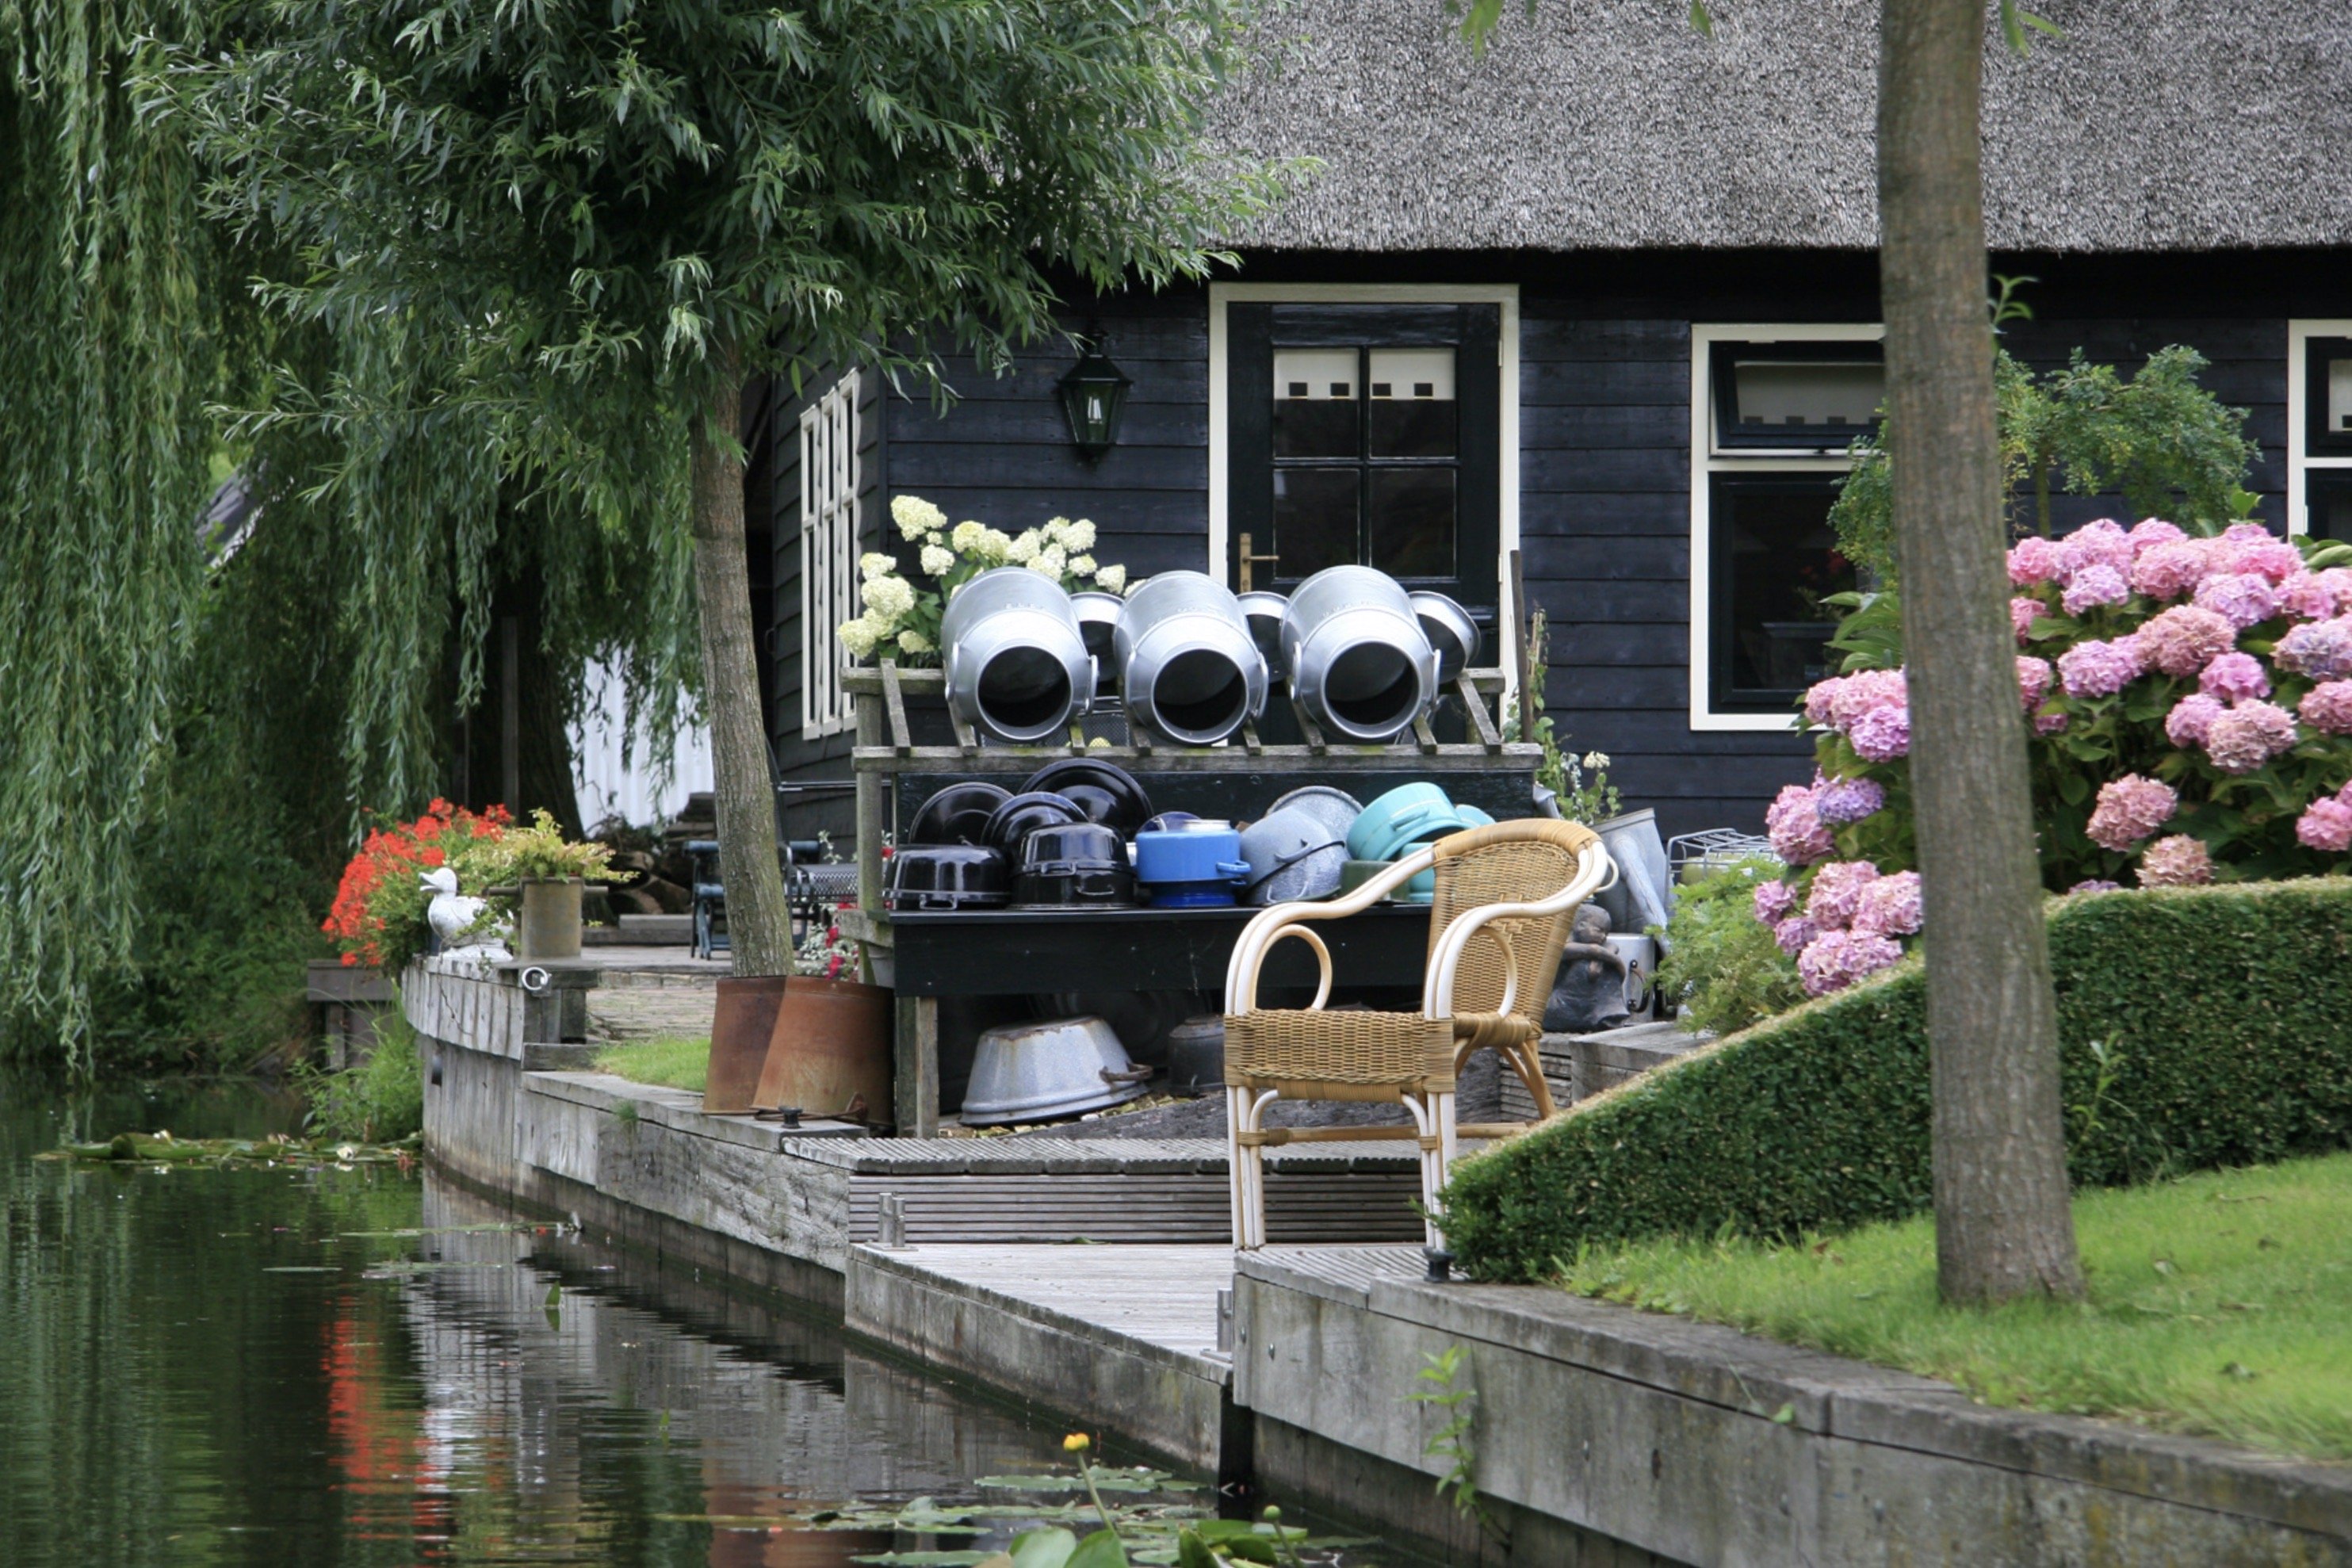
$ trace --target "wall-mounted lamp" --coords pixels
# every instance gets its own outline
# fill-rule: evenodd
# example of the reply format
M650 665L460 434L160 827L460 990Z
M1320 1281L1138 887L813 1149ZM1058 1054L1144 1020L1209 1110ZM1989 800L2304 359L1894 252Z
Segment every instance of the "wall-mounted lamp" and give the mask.
M1085 458L1097 460L1115 444L1126 397L1132 382L1100 350L1100 337L1091 336L1081 340L1081 358L1057 383L1057 392L1066 416L1074 443Z

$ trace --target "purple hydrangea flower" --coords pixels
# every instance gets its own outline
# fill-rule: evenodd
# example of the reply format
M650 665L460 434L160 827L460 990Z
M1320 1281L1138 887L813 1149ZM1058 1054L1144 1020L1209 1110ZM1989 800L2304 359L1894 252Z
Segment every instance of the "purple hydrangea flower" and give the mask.
M2164 783L2137 774L2127 774L2105 784L2098 792L2095 807L2087 827L2088 837L2104 847L2119 852L2146 838L2176 813L2178 794Z
M2047 608L2037 599L2022 596L2013 596L2010 602L2012 629L2018 642L2021 646L2030 641L2032 626L2035 621L2047 614Z
M2204 737L2203 747L2214 765L2230 773L2248 773L2293 748L2298 738L2293 717L2285 710L2265 700L2240 702L2212 721Z
M2275 587L2303 571L2302 554L2294 545L2257 529L2263 537L2231 536L2237 532L2234 527L2231 534L2225 534L2212 552L2217 570L2226 573L2258 575Z
M2206 666L2200 678L2200 689L2203 693L2233 701L2263 698L2269 695L2271 688L2261 662L2252 656L2242 652L2231 652L2218 657Z
M1817 926L1811 920L1802 916L1791 916L1778 922L1774 929L1774 941L1780 951L1791 957L1799 956L1815 939L1819 933Z
M2134 634L2146 664L2179 679L2198 675L2205 666L2234 646L2236 626L2226 616L2210 608L2182 605L2161 612Z
M2130 597L2131 590L2123 572L2103 561L2091 563L2074 574L2062 595L2062 607L2068 616L2080 616L2095 607L2123 604Z
M2011 581L2015 586L2027 587L2056 580L2059 574L2058 545L2049 539L2035 535L2019 541L2008 552L2008 569Z
M2053 710L2038 714L2034 717L2033 727L2035 735L2045 737L2063 732L2068 727L2071 716L2062 710Z
M2177 747L2202 746L2211 725L2227 709L2218 698L2200 693L2184 697L2172 710L2166 719L2166 735Z
M1827 699L1824 721L1833 730L1846 733L1864 715L1889 707L1902 709L1907 702L1907 680L1903 669L1864 669L1833 683L1837 689Z
M2158 543L2140 553L2132 567L2128 577L2135 591L2158 601L2177 599L2195 589L2210 571L2210 541L2186 540Z
M1885 793L1882 784L1869 778L1834 780L1817 788L1814 805L1820 821L1832 827L1848 826L1864 819L1885 807Z
M2197 587L2193 601L2198 606L2219 614L2239 632L2269 619L2279 612L2276 591L2266 578L2256 573L2216 573L2206 577Z
M2124 530L2112 520L2102 519L2082 526L2057 542L2056 560L2059 581L2071 586L2090 571L2100 566L2110 568L2119 584L2132 565L2134 548Z
M2183 531L2170 522L2152 517L2137 523L2127 533L2136 558L2158 545L2180 542L2187 537Z
M2335 587L2323 574L2301 571L2287 578L2280 587L2279 601L2283 611L2296 619L2307 621L2329 619L2341 608Z
M1905 871L1886 876L1866 886L1860 896L1851 927L1857 933L1887 937L1916 935L1923 924L1922 883L1917 871Z
M2053 678L2053 667L2046 659L2030 656L2018 656L2014 661L2021 701L2025 711L2031 713L2041 706L2048 695Z
M1907 710L1898 706L1874 708L1856 720L1848 730L1848 737L1857 755L1871 763L1886 763L1906 756L1910 736Z
M2313 803L2298 818L2296 831L2298 841L2306 847L2325 853L2341 854L2352 849L2352 806L2332 798L2323 798Z
M1899 944L1887 937L1832 930L1818 935L1798 957L1800 974L1808 994L1817 996L1842 991L1865 976L1898 963L1903 953Z
M2321 682L2304 696L2296 710L2304 721L2321 732L2338 735L2352 734L2352 680L2338 679Z
M1760 922L1769 926L1775 926L1789 916L1795 905L1795 891L1787 883L1777 879L1758 883L1751 893L1754 917Z
M1869 861L1856 860L1827 863L1817 868L1808 895L1806 913L1823 931L1850 926L1863 889L1879 878L1877 868Z
M2121 884L2112 880L2102 879L2088 879L2078 882L2066 889L2068 895L2121 890Z
M2137 877L2142 887L2204 885L2213 881L2213 868L2210 853L2201 842L2186 835L2176 835L2156 841L2143 853Z
M2333 619L2294 626L2279 639L2273 651L2273 661L2283 669L2324 680L2352 677L2352 617L2339 616Z
M2095 698L2117 693L2145 672L2146 667L2140 646L2132 638L2111 641L2094 639L2082 642L2060 656L2057 664L2061 683L2067 695L2077 698Z
M1766 823L1772 849L1789 867L1802 867L1827 857L1835 849L1828 829L1818 819L1814 791L1806 785L1784 786L1767 813Z

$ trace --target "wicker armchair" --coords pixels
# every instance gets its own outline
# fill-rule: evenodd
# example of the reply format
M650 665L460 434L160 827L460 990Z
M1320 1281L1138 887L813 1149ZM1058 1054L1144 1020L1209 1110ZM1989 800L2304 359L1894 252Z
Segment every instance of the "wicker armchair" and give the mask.
M1537 1047L1540 1021L1578 906L1614 879L1615 868L1596 834L1580 825L1546 818L1494 823L1426 845L1343 899L1270 906L1248 922L1234 947L1227 973L1224 1057L1230 1176L1236 1247L1264 1247L1264 1149L1290 1142L1394 1140L1402 1130L1391 1127L1264 1128L1264 1111L1278 1098L1404 1104L1422 1150L1422 1186L1431 1246L1440 1243L1433 1215L1457 1138L1516 1132L1523 1123L1456 1126L1453 1093L1459 1067L1478 1048L1496 1048L1526 1083L1541 1117L1554 1111ZM1325 1012L1333 979L1328 950L1308 923L1355 914L1425 869L1435 874L1422 1013ZM1318 955L1321 982L1307 1010L1265 1010L1255 1006L1259 973L1268 950L1286 936L1304 940Z

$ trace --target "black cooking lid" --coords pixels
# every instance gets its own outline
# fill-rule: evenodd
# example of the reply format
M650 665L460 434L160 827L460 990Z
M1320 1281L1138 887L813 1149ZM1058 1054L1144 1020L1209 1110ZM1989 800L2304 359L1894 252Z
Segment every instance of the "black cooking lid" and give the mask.
M1011 858L1017 857L1023 838L1039 827L1066 826L1087 820L1083 808L1065 795L1050 792L1026 792L1010 797L998 805L985 825L985 840Z
M1077 755L1048 763L1024 784L1024 791L1057 792L1076 803L1087 819L1110 826L1123 837L1132 837L1154 814L1150 801L1134 776L1112 763Z
M904 837L908 845L984 845L989 842L987 831L990 816L1010 797L1008 791L993 784L975 781L948 785L932 795L916 813Z
M893 910L941 910L1003 907L1011 894L1011 879L1005 857L992 847L961 845L909 845L898 847L891 855L886 903Z

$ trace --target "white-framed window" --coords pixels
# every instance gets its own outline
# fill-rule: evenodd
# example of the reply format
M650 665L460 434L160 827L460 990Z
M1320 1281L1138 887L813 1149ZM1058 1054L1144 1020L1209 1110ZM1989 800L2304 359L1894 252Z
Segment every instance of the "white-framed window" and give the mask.
M1837 619L1820 601L1856 586L1853 568L1837 551L1827 516L1851 464L1846 449L1874 420L1883 397L1882 327L1875 324L1692 324L1689 722L1696 731L1786 731L1804 687L1832 672L1825 645Z
M1230 586L1286 587L1318 564L1360 560L1458 597L1490 632L1479 662L1512 671L1521 608L1510 605L1507 559L1519 542L1519 289L1517 284L1212 283L1209 302L1209 508L1206 571Z
M809 739L846 731L854 721L854 704L843 683L846 659L837 636L837 626L859 614L857 562L859 539L858 374L853 370L800 415L802 626L801 644L802 733Z
M2352 541L2352 320L2292 320L2288 324L2287 395L2288 531L2341 541Z

